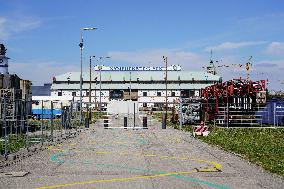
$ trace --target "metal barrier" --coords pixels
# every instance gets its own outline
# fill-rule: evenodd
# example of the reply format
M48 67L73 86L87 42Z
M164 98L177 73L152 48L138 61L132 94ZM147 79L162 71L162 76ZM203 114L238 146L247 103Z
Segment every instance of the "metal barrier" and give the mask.
M62 103L53 101L41 101L37 102L40 108L37 114L33 115L31 109L30 105L34 102L30 100L25 100L19 99L13 100L2 97L0 100L0 132L0 150L1 154L7 157L7 155L17 151L22 148L30 148L36 145L44 145L45 142L54 142L67 137L77 132L77 130L82 124L79 120L79 111L73 108L73 102L71 102L67 105L63 106ZM60 110L60 114L58 113Z
M270 127L279 128L284 127L284 99L273 99L264 103L259 103L259 104L250 102L222 103L218 103L218 107L215 103L203 103L201 99L199 102L189 102L185 103L175 104L172 112L172 116L171 120L174 122L178 122L184 124L188 124L199 125L201 121L211 122L218 126L223 127L248 127L265 128L263 127L272 128Z

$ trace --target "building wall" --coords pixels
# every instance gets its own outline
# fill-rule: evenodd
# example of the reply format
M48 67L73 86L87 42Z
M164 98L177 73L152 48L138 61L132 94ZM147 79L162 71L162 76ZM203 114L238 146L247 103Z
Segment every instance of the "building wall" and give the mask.
M131 80L131 84L128 72L102 72L102 79L101 102L106 103L112 101L125 101L130 100L130 87L131 89L131 99L134 101L138 101L139 107L143 108L159 107L163 108L166 101L166 94L164 76L164 72L155 72L138 72L132 73ZM173 107L173 102L181 97L186 98L192 96L200 96L200 89L219 82L221 77L203 72L170 72L168 79L168 89L167 93L168 99L168 106ZM54 80L51 89L51 96L58 96L59 91L62 96L73 96L76 101L80 101L80 82L79 80L80 76L78 72L72 72L56 76L56 80ZM95 80L91 82L92 89L91 96L91 103L99 102L100 98L99 89L99 82ZM82 93L83 103L89 102L89 95L88 93L89 83L84 83ZM110 98L110 91L123 91L123 97L118 93L111 93L114 98ZM87 76L89 74L83 74L83 78ZM87 105L83 104L83 108ZM86 78L82 81L87 81Z
M156 102L157 103L165 103L166 101L166 91L164 90L138 90L138 98L137 100L140 108L146 105L148 108L155 107ZM72 96L72 92L76 92L76 96L74 96L74 101L80 101L80 91L78 90L62 90L58 91L53 91L51 92L51 96L58 96L58 92L62 92L62 97L68 97ZM168 99L168 107L173 107L172 103L176 100L180 98L181 92L180 90L169 90L167 91ZM103 103L107 103L111 101L122 101L125 99L110 99L110 90L101 90L101 102ZM100 92L98 91L92 90L91 95L91 103L93 103L92 107L94 107L96 102L98 104L100 100ZM89 101L89 96L87 96L88 91L84 90L83 89L82 94L83 107L86 107L86 103L90 102ZM194 92L194 96L199 96L200 92L199 90L195 90ZM144 96L146 92L147 96ZM174 96L172 96L172 93L174 93Z

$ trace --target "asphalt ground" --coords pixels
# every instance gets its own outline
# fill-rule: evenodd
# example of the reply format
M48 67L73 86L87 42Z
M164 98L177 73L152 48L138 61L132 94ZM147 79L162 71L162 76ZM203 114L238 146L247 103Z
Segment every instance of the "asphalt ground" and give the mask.
M223 151L215 147L210 146L196 139L189 133L169 128L165 130L161 130L161 123L148 117L148 129L142 129L142 115L135 117L135 128L134 125L134 118L129 115L128 122L128 128L124 130L124 120L123 116L118 117L114 116L110 116L108 126L112 128L105 129L102 119L88 129L83 131L80 135L61 144L53 145L49 146L47 150L42 151L36 154L8 167L2 168L0 172L21 171L30 172L26 176L18 177L0 176L0 188L78 188L131 189L136 188L140 189L175 188L195 188L199 189L210 188L220 188L224 189L233 188L284 188L284 179L265 171L259 167L249 163L237 156Z

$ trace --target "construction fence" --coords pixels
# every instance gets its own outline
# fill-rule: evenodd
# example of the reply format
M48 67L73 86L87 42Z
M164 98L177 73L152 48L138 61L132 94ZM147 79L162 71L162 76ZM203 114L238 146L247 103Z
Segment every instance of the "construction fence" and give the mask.
M31 108L33 101L29 100L12 100L8 98L1 97L0 100L0 137L0 149L1 155L7 156L9 154L17 151L22 148L29 148L35 145L44 145L44 143L54 142L60 139L65 138L76 133L81 124L85 124L80 121L80 114L77 108L74 108L73 103L64 104L54 101L36 101L41 104L41 109L34 115Z
M182 124L198 124L202 121L209 122L217 126L224 127L255 127L259 128L270 127L279 128L284 127L284 103L283 99L273 99L265 103L252 103L248 101L243 102L227 103L205 103L200 100L190 100L181 102L175 105L172 111L172 121L177 122L182 122Z

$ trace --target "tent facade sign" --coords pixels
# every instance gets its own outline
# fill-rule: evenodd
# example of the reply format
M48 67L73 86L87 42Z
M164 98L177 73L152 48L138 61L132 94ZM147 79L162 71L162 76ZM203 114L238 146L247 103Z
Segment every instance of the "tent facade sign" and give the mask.
M150 66L136 66L132 67L126 66L127 67L121 66L110 66L112 67L104 66L97 65L94 67L95 71L100 71L100 67L101 69L101 71L167 71L181 71L181 66L177 65L172 65L166 68L167 67L155 66L156 67Z

